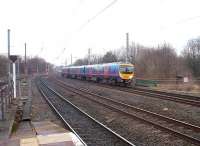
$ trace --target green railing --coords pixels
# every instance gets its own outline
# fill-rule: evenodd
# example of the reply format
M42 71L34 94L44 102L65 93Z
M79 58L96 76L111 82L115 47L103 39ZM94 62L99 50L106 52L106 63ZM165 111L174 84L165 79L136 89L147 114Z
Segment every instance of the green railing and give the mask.
M149 87L156 87L158 83L158 81L154 80L138 79L136 79L136 86L140 86Z

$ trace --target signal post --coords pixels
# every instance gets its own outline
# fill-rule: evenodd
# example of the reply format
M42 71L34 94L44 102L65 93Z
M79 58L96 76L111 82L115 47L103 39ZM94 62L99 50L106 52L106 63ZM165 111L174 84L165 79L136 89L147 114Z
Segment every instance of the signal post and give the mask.
M13 84L14 96L14 100L16 97L16 64L15 63L18 57L16 56L18 55L10 55L10 60L12 61L13 65Z

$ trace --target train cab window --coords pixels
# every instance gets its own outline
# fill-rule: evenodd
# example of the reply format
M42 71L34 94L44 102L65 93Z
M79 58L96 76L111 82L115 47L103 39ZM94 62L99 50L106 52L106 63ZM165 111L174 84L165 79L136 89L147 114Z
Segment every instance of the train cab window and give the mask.
M132 74L134 71L134 67L132 66L120 66L120 73L128 74Z

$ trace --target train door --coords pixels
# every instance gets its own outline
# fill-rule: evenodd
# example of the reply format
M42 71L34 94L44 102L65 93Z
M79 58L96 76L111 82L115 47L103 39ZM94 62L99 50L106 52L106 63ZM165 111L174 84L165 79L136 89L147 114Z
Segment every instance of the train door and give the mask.
M109 76L109 66L105 65L104 68L104 78L106 78L106 80Z

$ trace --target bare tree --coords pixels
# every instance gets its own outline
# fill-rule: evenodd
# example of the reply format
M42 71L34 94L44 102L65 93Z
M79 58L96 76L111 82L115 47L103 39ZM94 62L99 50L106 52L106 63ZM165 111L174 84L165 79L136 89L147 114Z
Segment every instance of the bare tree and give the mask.
M196 77L200 77L200 37L197 37L199 38L189 40L186 47L183 52L184 53L182 53L185 59L186 63L190 69L191 69L194 76Z
M52 66L43 59L38 57L33 57L35 58L30 58L27 60L28 68L28 72L29 74L36 73L46 73L48 65L50 67ZM50 68L49 68L50 70L52 69Z
M169 44L165 43L153 48L149 48L141 45L139 44L133 43L130 46L128 54L128 61L133 64L135 65L136 71L136 76L139 78L152 78L161 79L172 78L176 78L177 75L191 75L190 70L185 63L184 58L185 57L179 56L177 55L174 48ZM127 51L125 47L120 47L122 48L106 52L106 54L102 56L97 54L91 56L90 61L91 64L107 63L112 62L125 62L126 58ZM88 61L88 60L87 56L85 58L77 60L74 65L86 65ZM199 58L194 55L194 49L189 55L197 58ZM195 47L199 46L196 43ZM197 49L198 54L200 49ZM185 53L188 57L188 53L189 52Z
M5 77L7 74L7 69L8 71L7 67L8 59L4 56L0 56L0 77Z
M88 64L88 59L86 58L82 58L84 59L79 59L75 61L73 65L77 66L84 65Z
M112 51L108 51L103 57L103 63L117 62L118 61L116 56Z
M90 60L91 64L98 64L103 63L103 61L102 56L97 54L93 54L91 57L91 62Z
M137 54L136 63L136 68L137 74L139 77L154 78L172 78L176 77L178 71L176 69L178 56L177 55L173 48L168 44L164 44L162 45L161 45L156 48L140 48L140 50Z

